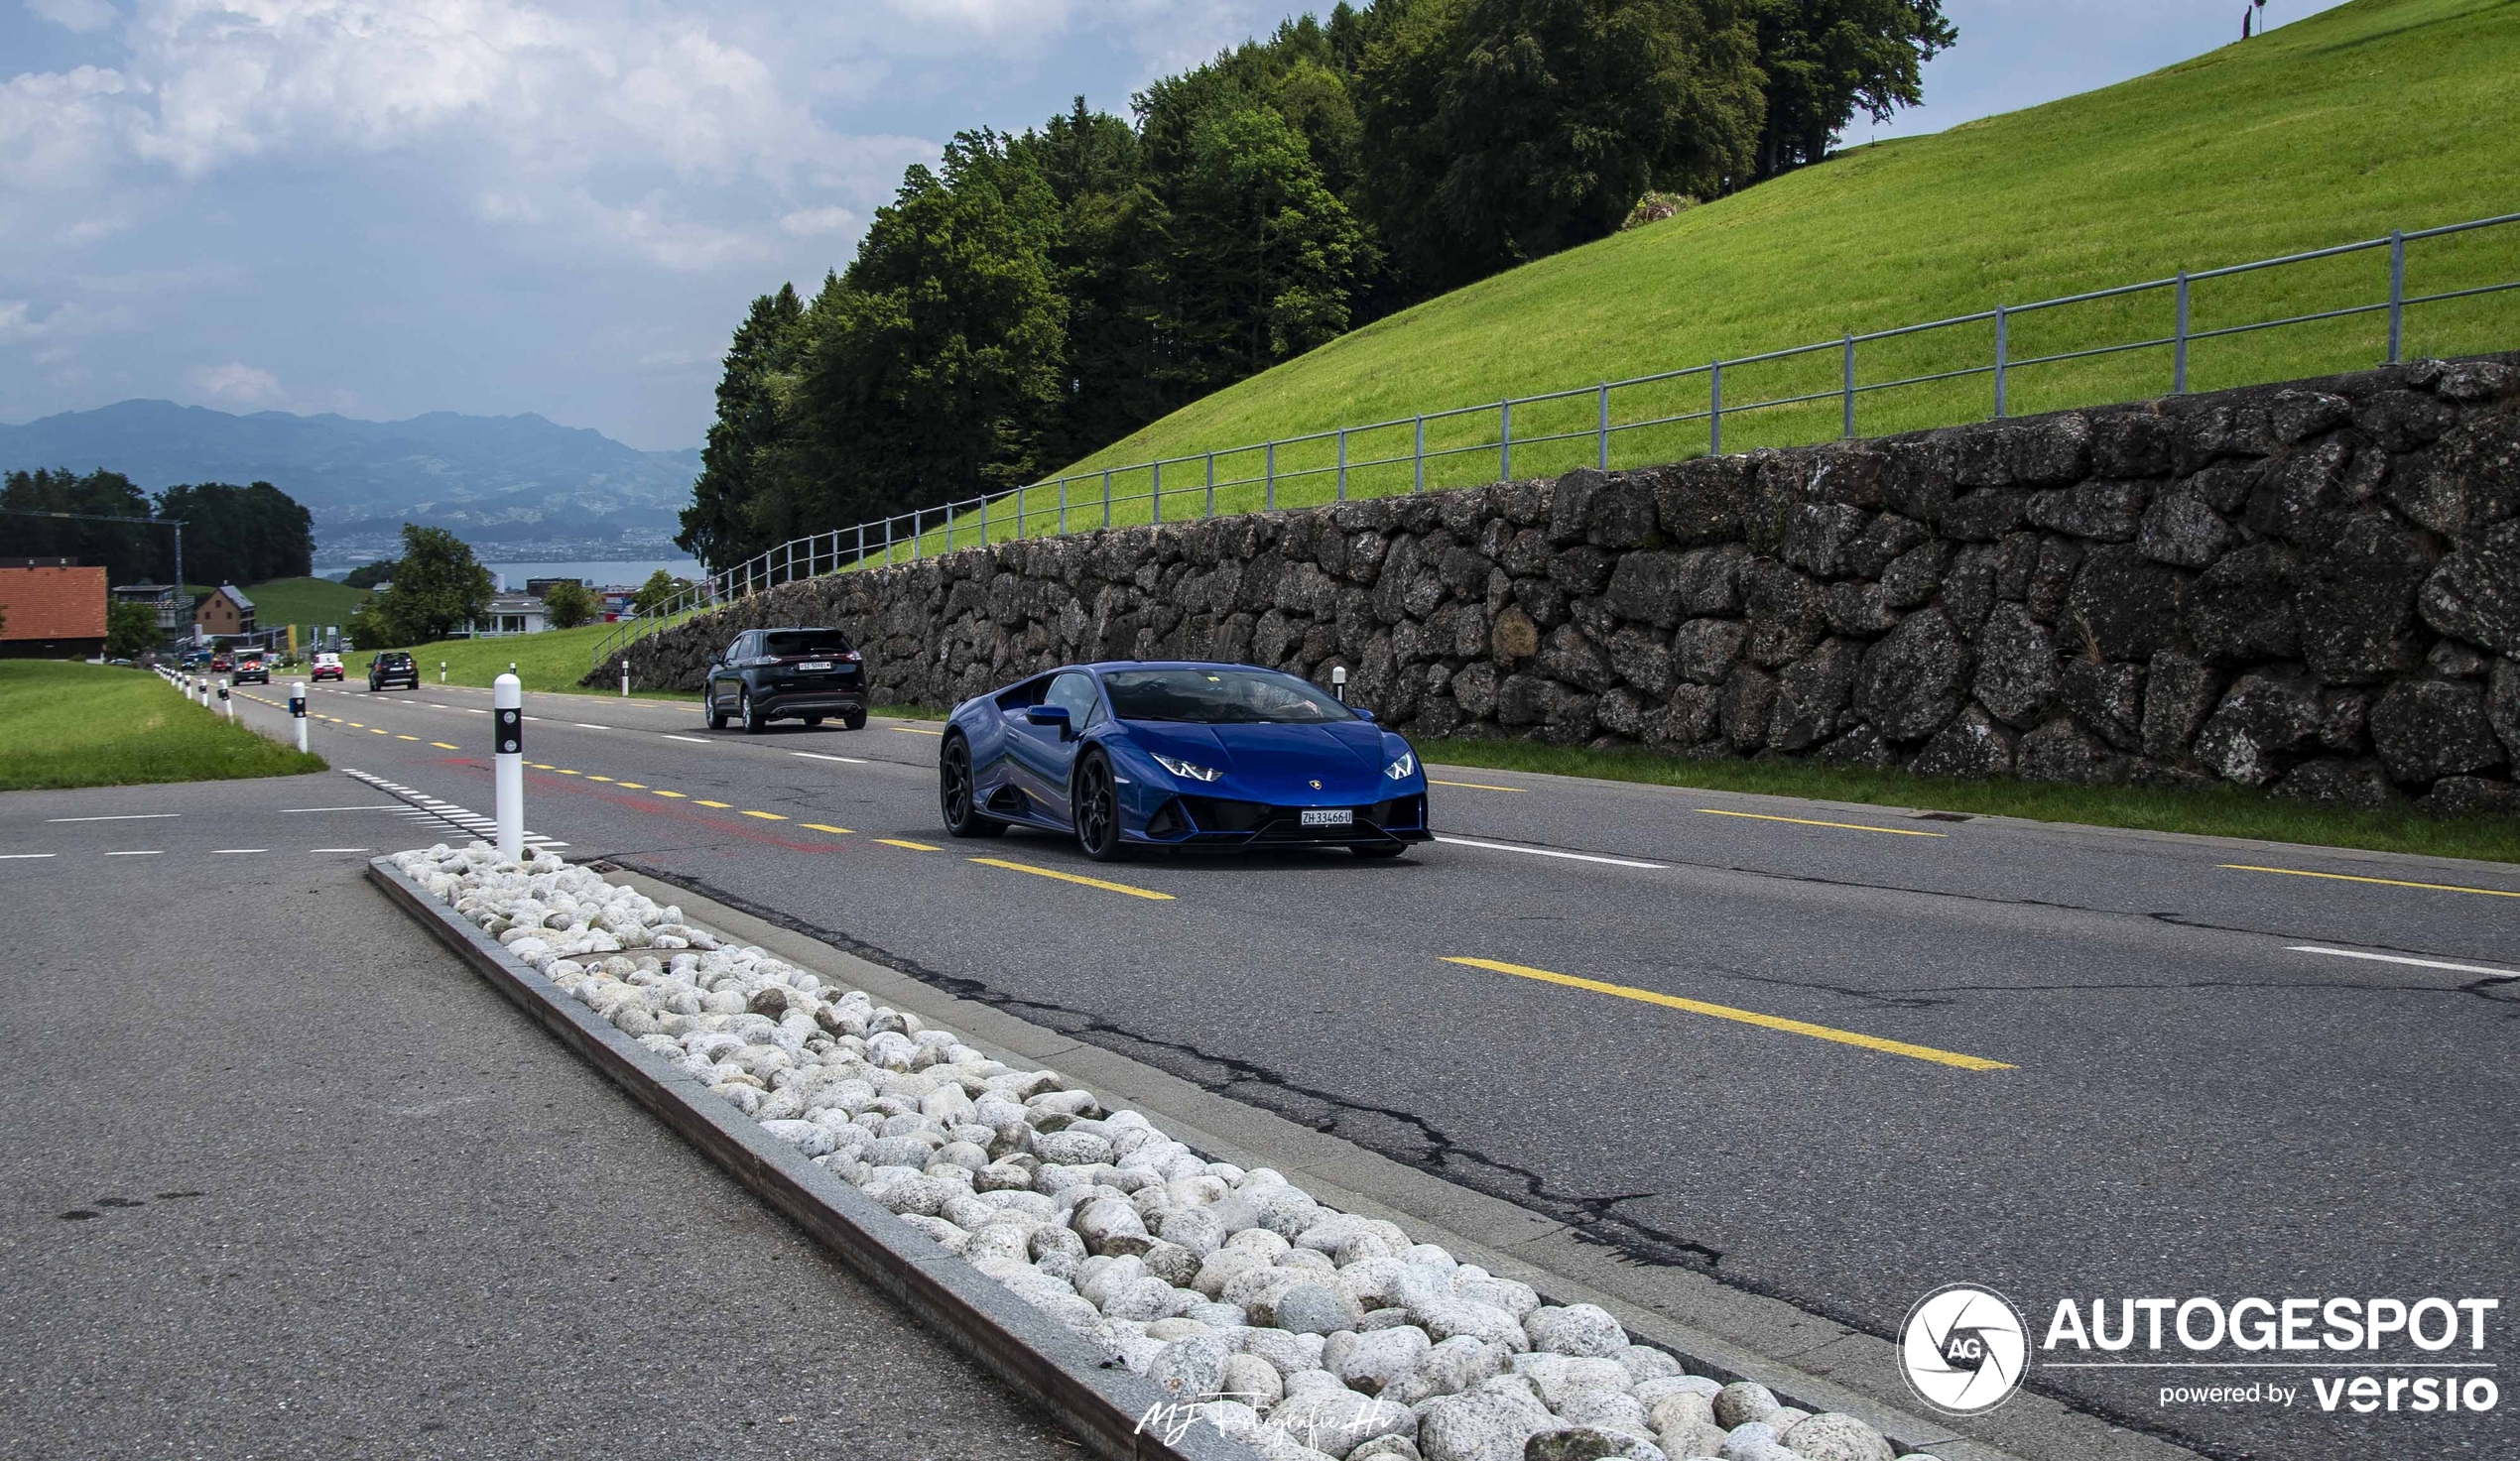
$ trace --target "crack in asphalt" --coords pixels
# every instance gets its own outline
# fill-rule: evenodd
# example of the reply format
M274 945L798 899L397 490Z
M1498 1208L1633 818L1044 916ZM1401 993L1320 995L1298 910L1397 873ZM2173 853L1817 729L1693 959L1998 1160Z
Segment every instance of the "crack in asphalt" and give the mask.
M1147 1062L1214 1092L1246 1101L1320 1133L1352 1141L1416 1168L1502 1198L1564 1223L1578 1238L1640 1261L1712 1273L1725 1259L1721 1250L1665 1230L1618 1210L1621 1204L1662 1195L1653 1191L1586 1195L1556 1188L1545 1175L1466 1147L1426 1117L1312 1086L1252 1061L1130 1029L1091 1012L999 990L979 980L944 973L844 932L804 920L699 880L624 861L615 853L611 863L706 897L781 927L824 941L962 999L999 1009L1109 1049L1124 1046L1157 1054ZM1365 1141L1362 1132L1342 1131L1342 1118L1399 1128L1406 1141Z

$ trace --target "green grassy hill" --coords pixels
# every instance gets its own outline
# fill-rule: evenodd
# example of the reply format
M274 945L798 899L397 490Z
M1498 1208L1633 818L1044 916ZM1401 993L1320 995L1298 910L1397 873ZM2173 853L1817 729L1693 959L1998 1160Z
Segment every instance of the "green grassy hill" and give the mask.
M2520 111L2520 4L2510 0L2360 0L2120 85L1914 139L1869 146L1667 220L1549 258L1413 307L1197 403L1070 468L1073 527L1099 524L1102 469L1671 369L2359 239L2520 209L2511 117ZM2366 316L2196 344L2191 390L2365 367L2385 357L2381 316ZM2198 330L2386 298L2384 251L2199 285L2191 326ZM1839 434L1837 402L1732 417L1739 402L1837 389L1841 360L1834 353L1725 372L1725 450L1826 439ZM2164 394L2171 384L2168 351L2148 350L2012 373L2012 414ZM2167 292L2016 318L2008 342L2014 359L2170 332ZM2520 225L2411 248L2407 289L2415 295L2520 278ZM2430 306L2409 316L2408 355L2443 355L2520 344L2520 293ZM1991 384L1983 377L1860 396L1859 432L1869 435L1991 415ZM1588 391L1571 402L1515 411L1517 440L1563 430L1583 438L1515 449L1516 477L1591 463L1596 403ZM1992 325L1974 325L1865 348L1861 382L1985 364ZM1429 425L1429 448L1486 445L1431 464L1430 485L1493 479L1496 412L1481 417ZM1614 464L1676 460L1707 449L1703 423L1618 434ZM1284 477L1333 461L1331 442L1279 448L1280 505L1326 500L1333 476ZM1617 397L1617 421L1704 410L1703 377ZM1166 518L1197 515L1204 462L1166 469ZM1407 463L1351 472L1351 496L1407 490ZM1352 438L1351 460L1409 452L1410 426ZM1052 492L1029 496L1026 532L1053 531ZM1261 474L1257 451L1217 459L1219 480ZM1258 487L1219 491L1220 509L1258 507ZM1117 474L1118 495L1146 493L1147 472ZM1011 504L998 504L989 536L1007 536ZM1113 515L1121 523L1146 521L1143 498Z
M243 591L255 602L258 625L268 628L284 625L343 625L368 595L368 590L349 588L334 580L316 577L294 577L246 585Z

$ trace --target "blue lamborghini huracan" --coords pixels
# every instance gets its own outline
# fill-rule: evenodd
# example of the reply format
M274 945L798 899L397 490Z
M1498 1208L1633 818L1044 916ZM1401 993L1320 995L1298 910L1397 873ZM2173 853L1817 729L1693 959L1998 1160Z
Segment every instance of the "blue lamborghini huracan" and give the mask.
M1370 711L1350 706L1295 675L1247 666L1183 662L1119 662L1063 668L957 705L945 733L940 762L941 810L947 830L956 837L989 837L1017 824L1074 834L1089 857L1110 861L1129 847L1343 846L1366 858L1397 855L1410 843L1430 840L1426 777L1407 741L1375 724Z

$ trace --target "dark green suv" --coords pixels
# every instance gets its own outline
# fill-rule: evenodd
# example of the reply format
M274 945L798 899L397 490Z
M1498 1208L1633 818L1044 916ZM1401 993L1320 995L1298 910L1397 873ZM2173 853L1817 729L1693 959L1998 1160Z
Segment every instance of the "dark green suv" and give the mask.
M756 735L775 719L796 718L813 727L835 715L851 730L863 728L868 710L862 658L838 630L801 627L748 631L738 636L709 668L704 692L705 716L710 729L722 729L731 718Z

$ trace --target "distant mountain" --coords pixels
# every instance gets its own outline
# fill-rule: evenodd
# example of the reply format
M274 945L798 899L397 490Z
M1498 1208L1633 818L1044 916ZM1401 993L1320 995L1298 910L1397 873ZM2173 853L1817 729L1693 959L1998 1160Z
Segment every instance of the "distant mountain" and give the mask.
M699 467L699 451L639 451L590 429L563 427L537 415L482 417L440 412L393 423L265 412L241 416L155 400L132 400L101 408L47 417L23 426L0 426L0 469L112 468L152 491L183 482L268 480L308 507L315 519L318 565L335 565L390 551L405 521L446 528L489 556L586 558L654 556L667 548Z

